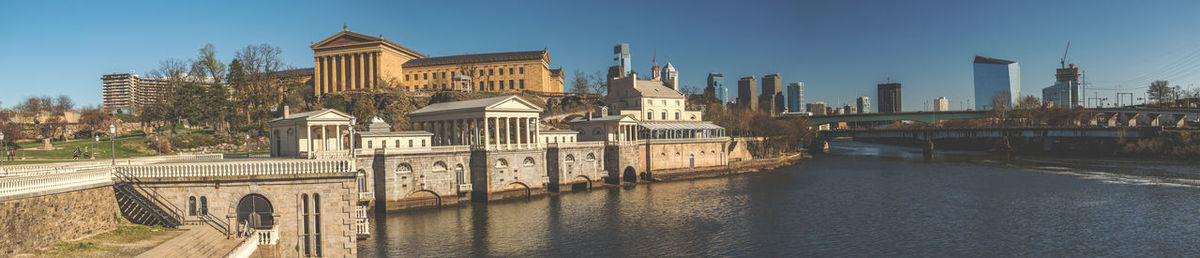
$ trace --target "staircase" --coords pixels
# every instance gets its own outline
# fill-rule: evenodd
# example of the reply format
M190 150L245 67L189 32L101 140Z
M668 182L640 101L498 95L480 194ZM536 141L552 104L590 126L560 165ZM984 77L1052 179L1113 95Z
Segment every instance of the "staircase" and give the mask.
M184 224L183 209L176 206L168 201L153 189L142 187L143 182L135 177L128 176L119 168L114 168L113 173L113 184L120 209L127 219L134 223L146 225L160 225L175 228ZM210 214L200 216L200 222L212 228L222 234L229 235L230 228L225 221L217 218Z
M137 256L138 257L172 257L176 258L191 257L224 257L228 252L236 247L243 240L235 238L227 239L226 235L211 227L203 225L182 226L188 231L148 251Z

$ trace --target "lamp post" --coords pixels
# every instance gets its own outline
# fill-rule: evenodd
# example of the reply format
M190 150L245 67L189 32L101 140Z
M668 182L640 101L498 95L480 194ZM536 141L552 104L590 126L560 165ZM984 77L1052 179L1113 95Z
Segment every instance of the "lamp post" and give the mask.
M115 166L115 138L116 130L115 125L111 124L110 124L109 128L110 138L111 151L112 151L111 155L112 165Z
M4 141L4 133L0 131L0 155L3 155L3 157L0 157L0 167L2 167L4 159L8 159L6 150L7 146Z
M90 155L92 160L95 160L97 150L96 145L99 141L99 137L98 133L94 133L94 142L91 148Z

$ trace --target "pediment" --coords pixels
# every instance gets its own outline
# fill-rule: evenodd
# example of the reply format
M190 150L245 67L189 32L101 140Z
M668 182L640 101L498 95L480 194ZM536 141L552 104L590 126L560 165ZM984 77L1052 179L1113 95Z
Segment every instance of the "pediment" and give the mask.
M381 39L357 33L347 31L343 31L317 43L312 46L313 49L320 48L333 47L345 45L351 45L363 43L379 42L382 41Z
M313 121L317 120L326 121L341 121L345 120L346 121L350 120L350 116L342 112L330 109L325 112L320 113L309 117L308 120Z
M511 97L504 100L494 104L488 106L485 110L492 111L519 111L536 112L540 112L543 110L536 105L521 98L517 97Z

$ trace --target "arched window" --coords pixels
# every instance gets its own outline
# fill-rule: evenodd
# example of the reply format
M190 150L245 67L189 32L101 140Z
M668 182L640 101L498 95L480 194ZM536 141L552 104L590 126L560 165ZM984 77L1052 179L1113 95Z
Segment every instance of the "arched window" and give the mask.
M666 154L664 153L660 153L660 157L666 157Z
M664 111L662 112L661 113L661 120L666 120L667 118L667 113L668 112Z
M646 120L652 120L654 116L653 117L654 111L652 110L648 110L646 116Z
M189 208L189 213L188 211L189 216L195 216L196 214L197 209L196 204L196 199L193 195L188 198Z
M315 228L314 226L315 238L314 244L315 248L315 256L322 256L322 228L320 199L319 194L314 193L312 196L313 200L313 212L314 220Z
M508 162L504 159L501 158L496 160L494 167L499 168L504 168L508 167Z
M535 165L535 160L531 157L526 157L523 162L523 166L530 167Z
M207 200L206 196L202 196L201 198L200 196L200 205L199 214L203 216L207 216L208 214L207 204Z
M464 166L461 164L457 164L455 168L457 184L463 184L465 179Z
M675 120L680 120L681 118L681 113L678 111L676 111L675 114Z
M411 167L408 163L403 163L397 166L397 173L410 173L412 172L412 168Z
M434 163L433 168L432 168L434 172L446 172L447 170L447 165L443 162L439 161Z
M588 161L595 161L595 155L592 153L588 153L585 160Z
M304 253L307 255L311 253L312 246L311 245L312 231L310 223L310 208L309 199L307 194L301 194L301 209L303 229L302 233L303 239L302 245L304 249Z
M675 157L679 157L682 155L678 152L676 152L675 155Z
M596 128L593 133L594 135L598 135L602 134L602 130L600 128Z
M570 154L568 154L564 159L566 163L574 162L575 160L574 156Z

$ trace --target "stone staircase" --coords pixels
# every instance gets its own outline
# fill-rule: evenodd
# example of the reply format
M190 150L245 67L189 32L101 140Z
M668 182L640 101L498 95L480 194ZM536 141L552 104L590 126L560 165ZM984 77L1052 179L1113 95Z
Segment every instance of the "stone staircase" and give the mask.
M204 225L181 226L180 228L189 230L188 231L148 251L137 256L138 257L171 257L175 258L192 257L224 257L227 253L235 248L243 239L235 238L226 239L226 236L214 228Z

